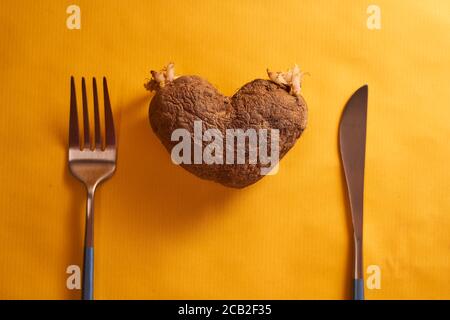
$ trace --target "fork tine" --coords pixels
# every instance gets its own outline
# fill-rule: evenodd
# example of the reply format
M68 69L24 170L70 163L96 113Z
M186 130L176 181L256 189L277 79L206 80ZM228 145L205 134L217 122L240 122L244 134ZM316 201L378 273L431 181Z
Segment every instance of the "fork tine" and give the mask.
M89 123L89 119L87 101L87 96L85 79L86 78L82 77L82 93L83 113L83 117L84 137L84 144L83 148L90 148L90 144Z
M106 77L103 77L103 85L105 117L105 143L106 147L115 147L115 134L113 118L110 101L108 90Z
M97 149L101 149L102 144L101 140L100 127L99 108L98 97L97 85L96 80L97 79L93 78L93 90L94 106L94 110L95 136L95 146Z
M71 86L70 109L69 132L69 147L73 147L80 148L79 137L78 117L77 112L77 105L75 87L74 77L72 75L71 80Z

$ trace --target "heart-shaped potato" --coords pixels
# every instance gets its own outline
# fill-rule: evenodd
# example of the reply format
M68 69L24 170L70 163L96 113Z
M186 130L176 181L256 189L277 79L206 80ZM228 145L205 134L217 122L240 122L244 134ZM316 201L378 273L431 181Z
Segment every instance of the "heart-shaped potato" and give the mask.
M307 107L305 101L299 93L292 80L292 73L269 73L271 80L257 79L246 84L231 97L224 96L219 92L207 81L197 76L182 76L175 79L172 66L161 72L152 72L153 78L145 87L156 91L149 108L149 116L151 127L170 154L179 143L179 139L173 139L173 133L178 129L183 129L189 133L189 151L198 150L205 150L211 142L207 139L196 140L195 133L196 128L195 122L201 125L200 133L204 133L211 129L216 129L216 133L220 133L224 139L219 141L223 150L223 158L229 151L226 142L228 130L233 129L241 129L242 133L252 129L256 132L271 132L278 129L278 148L279 156L276 160L280 159L291 149L306 127L307 119ZM269 165L262 162L260 156L261 143L255 147L250 145L248 136L243 144L234 144L234 150L230 151L236 155L240 151L236 148L244 147L245 163L227 163L227 158L221 163L216 162L211 164L195 161L193 154L188 155L189 163L180 163L182 167L201 178L218 182L226 186L236 188L243 188L256 182L263 177L261 169ZM267 154L275 150L269 140L273 134L267 134ZM250 154L259 155L256 162L250 163ZM271 163L272 167L278 163ZM259 142L264 141L259 137ZM297 77L297 86L299 82Z

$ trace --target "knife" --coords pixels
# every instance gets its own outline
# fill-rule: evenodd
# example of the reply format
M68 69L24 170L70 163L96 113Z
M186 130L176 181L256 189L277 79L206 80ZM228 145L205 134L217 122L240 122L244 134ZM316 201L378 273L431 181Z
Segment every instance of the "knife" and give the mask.
M364 184L365 151L366 139L367 102L368 100L368 86L364 85L353 94L345 106L340 122L339 129L339 134L340 152L345 175L352 219L354 242L354 267L353 300L364 300L363 248L363 206Z

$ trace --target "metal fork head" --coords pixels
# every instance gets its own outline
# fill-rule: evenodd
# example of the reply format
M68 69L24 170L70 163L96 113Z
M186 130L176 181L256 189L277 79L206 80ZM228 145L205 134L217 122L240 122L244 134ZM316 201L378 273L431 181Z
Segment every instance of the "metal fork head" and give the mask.
M104 124L105 130L104 139L102 139L100 123L99 106L96 80L94 77L92 82L93 92L94 114L94 143L91 144L89 124L89 116L87 98L86 82L84 76L82 79L82 100L83 122L83 143L80 137L78 118L77 103L74 77L71 77L70 119L69 124L69 150L68 154L69 166L71 173L85 184L88 190L93 192L98 184L112 175L115 172L117 155L114 125L106 78L103 78L104 114Z

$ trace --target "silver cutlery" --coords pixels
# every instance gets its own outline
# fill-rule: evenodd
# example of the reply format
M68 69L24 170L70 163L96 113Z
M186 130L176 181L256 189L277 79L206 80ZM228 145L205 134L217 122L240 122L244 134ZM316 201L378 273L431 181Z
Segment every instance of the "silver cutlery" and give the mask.
M116 168L117 153L114 126L106 78L103 78L104 112L104 142L102 138L100 123L99 106L96 78L93 78L94 128L94 142L91 144L89 125L89 119L85 78L82 78L82 102L83 124L83 143L81 139L78 123L78 118L77 103L75 87L75 80L71 76L70 120L69 125L69 142L68 159L70 172L85 185L87 192L86 221L85 234L84 261L82 298L85 300L93 300L94 264L94 244L93 240L94 204L94 196L97 186L112 175Z
M354 238L354 266L353 297L356 300L364 300L364 283L363 260L363 207L365 154L366 138L367 103L368 99L368 86L364 85L355 92L349 100L346 105L341 118L339 129L339 140L341 157L345 175L351 212Z

